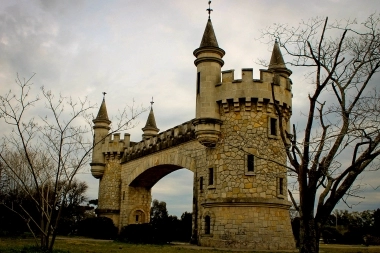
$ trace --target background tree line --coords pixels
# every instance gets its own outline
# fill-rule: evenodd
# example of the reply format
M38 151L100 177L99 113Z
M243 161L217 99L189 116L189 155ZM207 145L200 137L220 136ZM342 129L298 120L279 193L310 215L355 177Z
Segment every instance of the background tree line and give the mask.
M24 236L33 233L38 234L38 227L30 220L38 220L40 215L39 211L33 200L33 196L38 194L31 189L32 196L26 194L15 184L11 178L0 169L0 236ZM94 200L87 201L85 194L88 187L86 183L75 180L71 184L70 189L65 190L66 194L65 201L58 203L63 206L58 226L57 234L62 235L72 235L76 234L80 223L84 220L91 217L95 217L94 206ZM28 216L20 216L21 213L28 213ZM64 184L59 184L59 187L64 187ZM52 185L46 185L43 187L52 187ZM46 198L51 200L51 195ZM54 208L58 209L59 205Z
M354 244L380 245L380 209L375 210L368 210L360 212L356 211L352 212L345 210L335 210L329 217L321 230L322 238L324 243ZM300 218L292 216L292 226L294 235L297 242L299 241Z

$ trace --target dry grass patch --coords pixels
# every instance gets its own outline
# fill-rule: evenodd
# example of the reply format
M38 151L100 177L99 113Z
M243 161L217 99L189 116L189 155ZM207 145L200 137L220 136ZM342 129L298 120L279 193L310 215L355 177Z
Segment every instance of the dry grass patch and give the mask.
M183 245L143 245L129 244L118 242L103 240L99 240L84 238L72 237L74 238L66 237L61 237L56 241L55 248L61 253L67 252L74 253L173 253L177 252L184 253L225 253L235 252L237 251L209 249L192 247L190 247ZM380 252L380 246L368 246L370 247L353 245L328 245L322 244L320 248L320 252L329 253L376 253ZM34 240L28 239L6 239L0 238L0 253L19 253L24 246L34 245ZM259 252L257 251L243 251L246 252ZM279 250L277 253L281 253Z

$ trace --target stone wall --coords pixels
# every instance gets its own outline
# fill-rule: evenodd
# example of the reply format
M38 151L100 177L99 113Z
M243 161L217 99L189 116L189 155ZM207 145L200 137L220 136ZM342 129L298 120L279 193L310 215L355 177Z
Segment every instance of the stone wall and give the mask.
M120 182L121 174L121 170L120 157L112 155L106 155L106 162L104 174L99 183L98 205L97 212L99 215L111 218L115 225L119 224L120 202L120 188L121 180Z
M203 246L227 248L249 248L259 250L282 250L294 248L294 239L291 230L288 206L278 203L271 205L267 205L270 203L257 203L255 205L246 203L236 204L226 204L219 203L219 206L205 206L202 216L200 243ZM205 234L205 226L204 217L211 214L211 218L216 220L212 222L210 234Z

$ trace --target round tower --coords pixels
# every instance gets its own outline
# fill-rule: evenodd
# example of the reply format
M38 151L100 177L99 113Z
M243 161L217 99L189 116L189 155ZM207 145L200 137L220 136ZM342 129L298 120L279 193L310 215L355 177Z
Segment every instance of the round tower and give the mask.
M196 177L197 187L197 205L198 243L203 246L242 248L251 248L263 250L283 250L294 249L294 241L290 223L289 210L291 204L287 199L287 186L286 153L281 138L280 123L288 133L292 101L290 76L292 72L286 67L277 41L275 42L270 62L269 68L260 70L260 79L253 79L253 70L246 68L242 70L242 79L234 79L234 70L220 71L224 63L222 59L225 53L218 45L210 18L209 19L199 48L194 51L195 63L197 70L196 103L196 118L193 123L197 140L206 147L212 147L205 150L205 161L198 160Z
M221 68L224 64L222 58L225 54L225 51L219 47L217 41L212 24L211 19L209 18L204 32L200 47L193 52L194 55L197 59L193 62L197 68L196 95L196 117L192 124L195 126L195 134L198 141L203 145L207 147L215 147L220 135L220 130L221 122L220 118L219 107L216 101L215 87L221 80Z
M105 168L105 160L104 155L102 152L102 143L104 143L105 138L108 134L110 127L111 122L108 118L108 114L106 108L105 97L104 97L98 113L97 117L93 120L94 126L93 125L94 133L94 145L92 157L92 161L90 164L91 168L91 172L94 177L99 179L103 176Z

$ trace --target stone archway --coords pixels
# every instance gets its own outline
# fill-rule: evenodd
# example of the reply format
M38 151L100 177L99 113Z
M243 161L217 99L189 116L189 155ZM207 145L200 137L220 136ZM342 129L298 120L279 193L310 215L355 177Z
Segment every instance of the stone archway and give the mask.
M186 169L195 172L195 160L191 157L182 155L180 150L177 148L166 150L146 156L142 159L138 159L122 164L121 175L121 192L124 197L121 203L120 214L121 221L119 228L121 228L126 225L139 223L144 216L145 222L149 222L150 208L152 199L151 194L151 189L156 183L169 174L180 169ZM193 204L193 232L197 221L197 214ZM138 213L140 210L144 215ZM195 173L194 174L194 178L196 178ZM194 184L192 188L194 189Z
M126 174L125 183L126 184L133 187L141 186L152 187L155 183L168 174L176 170L184 168L188 169L191 171L195 172L195 161L192 157L181 154L179 148L165 150L161 152L152 154L147 156L142 159L138 159L134 160L122 165L122 174ZM143 182L143 180L149 180L149 182ZM121 179L124 181L124 178Z
M144 187L150 189L160 180L167 175L173 172L184 168L177 165L169 164L161 164L163 165L158 165L147 169L135 178L129 185L129 186L136 187Z

